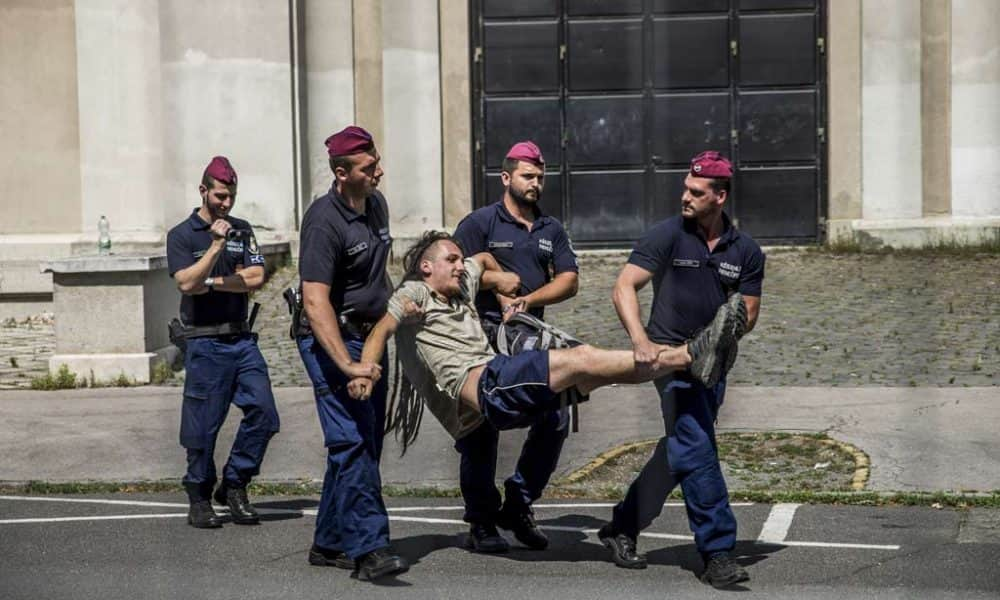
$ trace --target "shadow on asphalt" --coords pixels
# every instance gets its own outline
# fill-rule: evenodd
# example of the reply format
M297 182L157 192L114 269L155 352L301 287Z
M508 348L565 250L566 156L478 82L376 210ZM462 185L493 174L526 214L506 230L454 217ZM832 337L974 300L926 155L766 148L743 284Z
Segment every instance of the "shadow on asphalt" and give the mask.
M285 510L303 510L315 508L319 505L318 501L309 499L294 499L294 500L259 502L254 502L254 506L261 508Z

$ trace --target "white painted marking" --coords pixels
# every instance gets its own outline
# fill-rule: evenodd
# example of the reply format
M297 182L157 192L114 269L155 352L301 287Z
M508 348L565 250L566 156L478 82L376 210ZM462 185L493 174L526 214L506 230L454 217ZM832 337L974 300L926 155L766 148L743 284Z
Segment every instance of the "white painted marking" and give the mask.
M784 541L799 504L776 504L772 509L758 539L758 543L778 544L787 546L883 550L900 550L900 545L882 545L824 542ZM0 496L0 500L52 502L130 506L188 508L188 503L72 498L14 496ZM187 513L168 513L162 514L109 515L66 517L10 519L0 520L0 525L11 524L74 522L187 517ZM391 516L390 520L434 524L467 525L463 520L404 516ZM535 509L560 508L603 508L614 507L613 503L577 503L573 504L545 504L535 505ZM464 510L463 506L402 507L390 508L389 512L418 511L449 511ZM690 535L644 532L640 536L649 538L689 541L694 538ZM597 529L540 525L541 529L584 533L588 535L596 535ZM287 513L316 516L317 509L296 510L292 509L264 509L261 513ZM666 507L682 507L683 503L665 503ZM755 503L733 503L732 506L751 506ZM229 509L218 507L217 512L226 513Z
M188 503L179 503L117 500L73 498L47 497L7 496L0 496L0 500L53 502L97 504L112 505L135 506L167 507L176 508L188 508Z
M864 549L883 550L900 550L900 545L885 545L863 544L844 543L822 542L792 541L783 541L780 545L788 546L811 547L836 548Z
M95 521L118 520L146 519L155 518L167 518L186 517L188 513L174 513L170 514L150 514L128 515L114 515L75 517L37 518L13 519L0 520L0 524L46 523L65 522Z
M762 527L760 534L758 538L758 542L780 544L785 540L794 517L796 511L800 504L780 503L774 505L771 509L768 517Z
M419 517L400 516L391 516L390 520L395 521L437 524L466 525L468 524L461 520ZM546 525L538 525L540 529L546 530L582 533L590 535L596 535L598 529L566 526ZM641 533L640 536L661 539L672 539L689 541L694 538L689 535L685 535L658 533Z

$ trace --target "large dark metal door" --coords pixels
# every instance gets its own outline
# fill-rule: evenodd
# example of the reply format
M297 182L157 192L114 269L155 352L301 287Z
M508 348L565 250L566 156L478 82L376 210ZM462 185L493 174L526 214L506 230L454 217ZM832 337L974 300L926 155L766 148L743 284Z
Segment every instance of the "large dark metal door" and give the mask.
M654 222L678 213L682 183L691 156L705 149L717 149L733 158L738 170L728 211L741 227L762 242L816 242L824 209L824 135L823 0L472 0L475 203L478 207L500 198L499 168L506 150L517 140L534 139L542 149L548 163L543 203L546 211L563 220L578 246L627 247Z

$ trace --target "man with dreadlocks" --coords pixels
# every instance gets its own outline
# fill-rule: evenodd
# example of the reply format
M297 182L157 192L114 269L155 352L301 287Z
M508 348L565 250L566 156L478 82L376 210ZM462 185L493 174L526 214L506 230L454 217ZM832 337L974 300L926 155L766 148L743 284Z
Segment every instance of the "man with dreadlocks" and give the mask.
M674 371L690 371L693 377L709 386L718 382L727 354L746 324L746 310L738 293L719 308L713 321L689 342L676 346L656 345L654 359L644 365L636 362L632 351L605 350L586 345L563 349L525 351L512 356L495 354L479 321L474 302L477 291L494 287L503 274L490 254L482 253L466 258L448 233L430 231L404 255L404 279L388 302L387 314L378 321L365 343L361 357L363 363L380 364L389 337L396 334L396 349L404 377L392 420L405 449L416 437L424 402L456 441L473 431L485 420L498 430L527 427L538 414L560 408L559 393L575 386L583 396L598 387L615 383L641 383ZM354 378L348 385L348 393L357 400L370 398L379 373ZM408 300L423 310L421 319L404 321Z

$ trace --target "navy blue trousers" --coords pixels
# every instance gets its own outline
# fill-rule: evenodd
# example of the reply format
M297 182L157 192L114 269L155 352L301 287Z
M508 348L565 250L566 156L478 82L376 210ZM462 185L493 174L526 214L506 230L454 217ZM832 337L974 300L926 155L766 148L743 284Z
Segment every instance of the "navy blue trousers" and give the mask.
M471 523L493 524L501 507L501 496L495 484L499 430L528 427L529 431L514 472L504 483L505 495L503 509L516 513L529 512L531 504L540 497L557 465L563 444L568 434L568 415L566 409L560 409L558 398L548 388L548 354L543 352L529 351L512 357L498 356L489 363L480 382L480 401L487 419L475 430L457 441L454 447L461 453L460 485L466 507L464 520ZM492 388L502 388L502 392L486 392Z
M383 356L383 376L376 385L370 398L364 401L352 399L347 392L348 378L337 367L313 336L298 337L299 352L314 387L317 409L327 451L327 464L314 535L314 543L323 549L343 551L353 560L369 552L389 545L389 529L388 516L381 493L379 466L383 436L388 373L388 360ZM346 335L343 339L352 359L359 361L365 340Z
M725 391L725 381L710 389L683 377L666 376L654 382L660 397L666 435L658 443L653 454L630 487L624 499L613 509L613 521L616 529L634 538L660 514L667 496L679 482L682 488L690 529L694 533L696 548L706 558L716 553L731 551L735 545L737 526L729 501L728 493L719 462L714 425Z
M254 335L218 338L212 337L188 339L185 360L186 370L179 443L187 450L188 469L182 481L192 501L209 499L217 479L214 454L218 433L225 420L231 403L239 407L244 414L223 472L224 482L231 487L244 487L258 474L270 439L279 429L280 423L273 396L267 366L259 350Z

